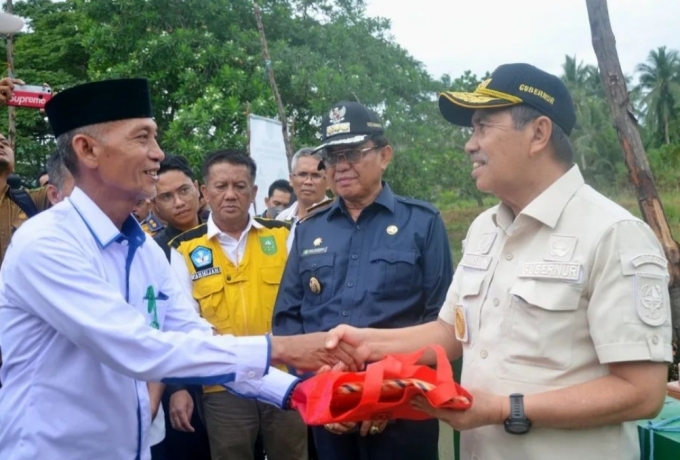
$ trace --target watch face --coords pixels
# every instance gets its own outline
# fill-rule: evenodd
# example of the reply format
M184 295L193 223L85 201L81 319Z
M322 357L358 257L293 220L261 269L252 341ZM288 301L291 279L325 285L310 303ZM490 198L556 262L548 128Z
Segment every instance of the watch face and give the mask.
M529 432L531 425L529 421L525 419L524 420L520 419L513 420L509 419L505 421L505 428L508 433L515 434L525 434Z

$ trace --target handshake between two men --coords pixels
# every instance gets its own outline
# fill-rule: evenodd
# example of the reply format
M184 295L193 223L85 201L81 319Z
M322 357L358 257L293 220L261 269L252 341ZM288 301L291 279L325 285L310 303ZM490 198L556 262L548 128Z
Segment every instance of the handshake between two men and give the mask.
M413 352L431 344L443 345L449 348L452 336L440 320L424 325L403 329L358 329L344 324L329 331L292 336L271 336L271 365L285 365L296 370L298 374L313 372L316 376L295 384L288 402L283 407L298 410L309 425L323 425L330 432L336 434L359 432L362 436L381 433L392 418L428 418L441 416L433 406L419 393L423 386L443 381L451 388L447 390L458 396L458 388L453 381L449 360L460 355L460 350L441 348L438 356L432 349L420 354ZM363 384L369 373L380 368L383 374L376 380L382 404L385 398L392 404L398 401L406 402L407 417L398 417L394 411L366 411L368 406L375 408L381 404L368 404L361 399L364 388ZM173 394L170 403L170 417L172 425L177 430L190 432L194 431L190 421L194 409L191 397L186 391ZM409 353L418 355L406 366L415 371L408 375L392 370L392 374L376 365L388 362L397 354L404 356ZM326 420L309 421L311 399L326 410ZM471 395L463 396L456 407L470 407ZM434 370L418 364L437 364L437 376ZM366 419L356 416L357 409L368 414ZM259 392L256 387L246 393L251 397ZM421 389L413 386L405 392L405 385L419 385ZM344 414L344 417L330 416L331 412ZM226 387L233 392L246 395L235 390L230 384ZM333 410L339 400L344 407ZM345 390L347 394L337 394L338 389ZM264 379L276 379L270 374ZM353 385L345 385L352 378ZM403 363L399 363L398 368L404 368ZM427 327L427 331L421 331L421 327ZM432 373L424 376L421 372Z
M272 337L272 360L295 367L298 371L315 371L317 376L298 384L292 394L290 408L298 410L307 424L323 424L326 429L335 434L358 432L363 436L382 432L391 419L401 418L414 419L439 418L449 421L449 417L459 418L472 407L472 396L454 382L449 359L460 357L460 345L451 335L449 327L440 320L427 324L404 329L360 329L345 325L338 326L329 332L287 337ZM465 420L473 425L486 424L487 420ZM467 419L476 419L478 414L470 412ZM436 370L426 366L436 363ZM360 374L343 373L365 371Z

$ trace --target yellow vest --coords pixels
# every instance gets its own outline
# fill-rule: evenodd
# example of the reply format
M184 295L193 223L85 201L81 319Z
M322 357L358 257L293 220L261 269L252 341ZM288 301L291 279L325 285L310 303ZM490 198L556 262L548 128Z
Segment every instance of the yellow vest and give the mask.
M218 333L239 336L263 335L270 332L274 305L287 259L286 243L289 233L288 223L273 220L256 218L248 234L243 259L238 266L234 265L225 254L216 238L207 239L207 224L203 224L176 237L170 244L183 256L192 279L193 296L199 304L201 316L211 323ZM219 387L205 387L205 392L211 392L224 390Z

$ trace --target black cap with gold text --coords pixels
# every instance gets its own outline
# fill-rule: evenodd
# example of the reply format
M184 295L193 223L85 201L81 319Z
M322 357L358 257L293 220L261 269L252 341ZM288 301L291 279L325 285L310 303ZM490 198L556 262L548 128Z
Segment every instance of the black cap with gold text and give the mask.
M571 132L576 122L576 115L573 101L566 86L558 77L543 71L531 65L522 63L500 65L488 79L484 81L472 93L456 92L444 92L439 95L439 105L440 111L446 120L455 125L470 127L474 110L483 109L503 108L523 104L530 106L550 118L553 122L561 127L568 136Z

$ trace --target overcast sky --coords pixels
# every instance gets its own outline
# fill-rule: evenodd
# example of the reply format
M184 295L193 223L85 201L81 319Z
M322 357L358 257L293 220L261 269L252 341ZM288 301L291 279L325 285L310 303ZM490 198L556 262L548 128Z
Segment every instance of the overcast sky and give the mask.
M528 62L552 73L560 74L565 55L575 56L587 63L596 64L596 58L592 48L589 24L585 0L367 0L368 16L381 16L391 20L394 39L414 57L425 64L430 74L437 78L446 72L455 78L468 69L479 75L492 70L500 64L514 62ZM609 13L624 74L633 74L636 65L645 60L650 50L665 45L671 49L680 50L680 0L608 0Z

